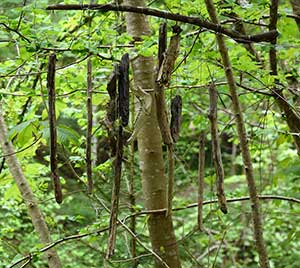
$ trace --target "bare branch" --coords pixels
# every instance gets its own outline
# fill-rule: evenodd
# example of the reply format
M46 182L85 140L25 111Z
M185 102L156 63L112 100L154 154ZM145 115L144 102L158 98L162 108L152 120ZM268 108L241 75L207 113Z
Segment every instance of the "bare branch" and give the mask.
M211 128L211 133L212 151L214 163L216 174L217 196L218 197L220 210L225 214L227 214L227 210L226 199L224 189L224 170L222 161L221 150L219 139L218 129L217 122L217 103L218 97L215 85L212 83L209 88L210 104L209 112L209 116Z
M110 11L119 11L136 13L148 15L167 19L199 26L211 30L216 33L221 33L228 36L232 38L238 42L268 42L274 39L278 35L278 31L271 31L254 35L241 35L228 29L223 27L219 24L213 23L198 17L181 15L158 10L149 8L133 6L124 5L106 4L101 5L97 4L71 4L69 5L60 4L56 5L49 5L46 10L97 10L105 12Z
M199 136L199 144L198 163L198 226L199 230L203 230L203 214L202 210L203 206L203 197L204 187L205 167L205 137L206 135L205 131L201 131L200 135Z
M87 83L86 98L87 120L86 141L86 168L88 185L87 190L88 194L91 194L93 189L92 167L91 153L92 141L92 133L93 121L92 100L92 63L91 58L88 58L87 63Z

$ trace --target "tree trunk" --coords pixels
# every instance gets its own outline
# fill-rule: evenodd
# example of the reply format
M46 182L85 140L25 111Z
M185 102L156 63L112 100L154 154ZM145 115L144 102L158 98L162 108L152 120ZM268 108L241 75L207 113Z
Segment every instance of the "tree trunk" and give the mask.
M296 17L295 16L295 21L298 27L298 28L300 32L300 17L299 19L300 15L300 4L299 0L290 0L290 2L292 6L293 12Z
M7 129L3 116L2 105L0 101L0 140L3 152L6 156L7 164L9 168L10 172L15 180L19 190L26 205L34 227L39 237L40 243L45 244L51 243L50 234L48 228L39 208L37 202L31 189L25 177L19 162L16 156L12 143L8 140ZM59 257L54 249L49 249L46 253L49 268L60 268L61 266Z
M145 205L148 210L167 208L167 180L164 171L164 165L162 149L162 139L157 119L155 98L154 94L155 82L154 61L153 57L145 57L139 56L132 61L135 87L139 87L145 90L152 89L149 93L152 97L152 104L151 111L147 116L147 120L140 130L137 136L139 157L139 164L141 172L143 193L144 193ZM171 213L167 215L163 212L152 214L149 219L148 224L152 246L153 250L159 254L171 268L176 268L181 267L179 259L178 251L172 221L172 217ZM127 28L127 32L136 39L140 39L142 35L150 35L149 25L145 15L129 13L125 13ZM146 5L143 0L125 0L123 4L142 7ZM165 267L161 263L156 262L155 268Z

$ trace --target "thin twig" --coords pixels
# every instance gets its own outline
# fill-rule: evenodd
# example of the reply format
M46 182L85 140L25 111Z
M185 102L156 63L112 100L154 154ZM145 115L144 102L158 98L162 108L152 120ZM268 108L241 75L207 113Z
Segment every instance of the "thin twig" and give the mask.
M217 120L217 103L218 97L216 89L213 83L212 83L209 88L210 101L209 116L211 127L211 133L212 151L214 163L216 174L217 198L218 196L220 210L225 214L227 214L227 210L226 199L224 189L224 170L222 161L221 148L219 138Z
M122 225L122 226L130 235L136 239L137 243L139 243L142 247L153 255L164 267L169 268L170 268L168 264L155 252L151 249L146 246L138 237L136 234L134 234L128 226L124 224L124 220L120 221L122 220L117 219L117 222ZM109 209L101 199L96 196L95 197L102 206L107 212L111 214L111 212ZM165 209L164 211L166 211Z
M9 156L20 153L32 147L33 146L41 139L42 135L40 136L36 139L29 145L17 151L16 151L13 153L6 154L0 155L0 159Z
M91 195L93 188L92 167L91 153L92 141L93 114L92 107L92 64L91 57L89 57L87 61L87 81L86 100L87 120L86 141L86 163L87 183L88 181L87 189L87 193Z
M31 261L33 257L38 255L40 253L47 251L52 248L60 244L65 242L79 239L92 235L99 234L101 233L109 230L109 227L105 227L98 230L87 233L81 234L73 235L66 237L60 239L53 242L42 248L36 252L31 253L18 260L9 266L7 267L10 268L11 268L17 265L26 260L31 259Z
M201 131L200 135L199 136L199 144L198 163L198 218L197 216L198 222L198 226L199 230L203 230L203 209L202 211L203 205L203 196L204 188L205 168L205 138L206 134L205 131Z
M31 43L31 40L26 37L17 30L10 27L6 24L2 22L1 21L0 25L4 26L7 30L15 33L24 40L29 43Z

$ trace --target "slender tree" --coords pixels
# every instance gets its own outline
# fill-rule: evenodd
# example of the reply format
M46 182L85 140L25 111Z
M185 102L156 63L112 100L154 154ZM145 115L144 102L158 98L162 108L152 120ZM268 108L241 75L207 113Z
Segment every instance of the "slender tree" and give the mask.
M144 195L145 205L148 210L167 208L167 179L164 172L164 165L162 149L162 139L158 124L156 110L156 104L154 94L155 83L154 62L154 57L148 57L138 56L132 61L132 65L134 78L134 86L148 92L151 96L152 100L150 113L146 115L146 122L141 128L137 136L139 157L139 164L141 172L142 184ZM170 212L166 217L165 212L151 214L149 218L148 223L151 241L153 249L163 258L170 267L175 268L181 267L178 252L172 221L172 216ZM135 39L139 39L144 35L150 35L150 30L148 21L146 16L139 14L125 13L127 32ZM126 0L123 2L127 5L144 7L145 5L144 0ZM162 263L156 262L155 268L163 267Z
M3 152L6 156L7 164L12 175L15 181L22 196L23 200L26 205L33 225L41 243L46 244L51 243L50 233L45 220L40 210L36 199L31 188L26 179L20 164L17 158L12 142L8 140L7 128L6 124L4 120L2 109L2 104L0 101L0 140ZM61 266L60 260L58 255L56 251L52 248L45 252L48 262L49 268L60 268Z
M238 96L235 80L232 67L224 37L223 35L217 33L216 38L220 54L221 55L226 77L232 100L232 105L235 116L239 141L240 141L240 145L243 159L244 168L246 176L251 203L253 224L254 232L254 236L256 243L257 250L259 255L259 262L261 268L269 268L269 261L267 251L264 240L263 235L263 228L258 196L255 182L253 166L249 148L248 143L247 135L240 103ZM205 0L208 12L211 19L214 23L218 24L219 22L215 8L212 0Z

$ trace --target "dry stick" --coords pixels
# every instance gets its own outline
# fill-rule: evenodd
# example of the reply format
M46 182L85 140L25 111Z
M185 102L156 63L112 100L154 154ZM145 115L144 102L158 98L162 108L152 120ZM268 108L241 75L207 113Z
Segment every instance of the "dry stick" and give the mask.
M174 144L169 144L167 145L168 151L168 201L167 199L168 207L166 214L167 217L172 211L172 205L174 194L174 168L175 164L174 153Z
M135 199L135 183L134 185L135 179L134 181L135 175L135 161L134 157L135 151L135 145L133 141L130 145L130 154L131 152L130 159L130 168L129 189L129 194L130 208L130 212L133 214L135 211L136 200ZM137 244L136 239L132 236L131 243L131 254L134 261L133 267L137 267L138 265L138 260L134 259L137 257L137 252L136 247L137 249ZM132 99L131 118L131 124L133 127L134 123L135 114L134 103L134 95L132 95L131 99ZM136 218L137 217L133 216L130 221L130 228L133 233L136 234Z
M92 64L91 57L89 57L87 61L87 90L86 92L87 96L86 100L87 116L87 120L86 141L86 168L88 185L87 188L87 193L91 195L93 188L92 167L91 153L92 143L92 132L93 122L92 101Z
M109 233L108 246L106 258L110 258L114 253L116 237L117 221L119 202L120 185L121 175L122 164L123 150L123 127L119 126L118 136L117 140L116 157L114 165L115 172L114 177L112 193L110 221L110 228Z
M104 227L104 228L91 232L82 234L72 235L62 238L53 242L33 253L31 253L16 261L7 268L12 268L24 261L27 260L28 260L32 261L33 257L39 254L49 250L58 245L62 243L79 239L92 235L97 234L99 234L108 230L109 230L109 227Z
M227 214L227 207L225 194L224 189L224 172L221 153L221 149L219 139L217 120L217 103L218 97L216 88L213 82L209 88L210 103L209 114L209 118L211 125L212 152L216 174L216 184L218 201L220 210L225 214Z
M203 196L204 188L205 168L205 138L206 134L205 131L201 131L200 135L199 136L199 145L198 164L198 218L197 216L198 222L198 229L200 230L204 230L203 221Z
M106 4L101 5L99 4L87 5L89 4L71 4L69 5L60 4L56 5L50 5L45 9L50 10L97 10L105 12L108 11L116 11L129 12L148 15L167 19L199 26L213 31L216 33L221 33L228 36L232 38L238 42L267 42L273 39L278 35L278 31L271 31L254 35L242 35L236 32L230 30L224 27L217 23L207 21L194 16L187 16L149 8L133 6L124 5Z
M249 192L250 198L251 200L252 216L254 231L254 235L256 243L257 250L259 255L259 262L261 268L269 268L269 263L267 251L264 240L263 235L263 229L260 209L258 196L255 183L254 174L250 152L248 146L247 134L244 123L243 116L241 109L240 104L238 97L237 90L232 68L224 38L222 35L216 35L218 45L224 67L225 73L227 79L230 92L232 99L232 103L236 121L239 140L242 153L243 160ZM216 11L212 0L205 0L206 6L211 19L214 23L218 24L218 20Z
M56 102L55 83L55 75L56 55L52 53L49 57L48 65L47 82L48 94L49 116L50 140L50 160L51 176L53 181L55 194L55 198L57 203L62 203L63 198L62 194L62 190L60 180L58 175L57 156L57 138L56 119L55 100Z

